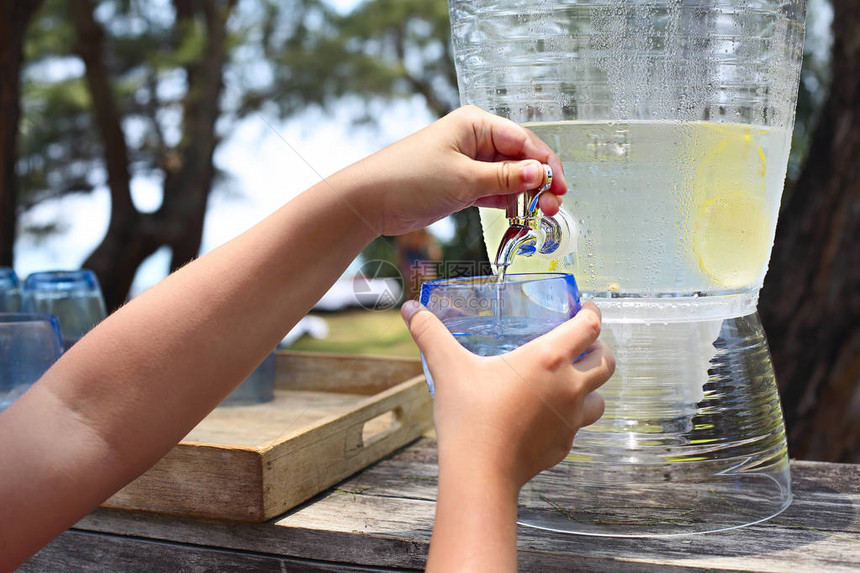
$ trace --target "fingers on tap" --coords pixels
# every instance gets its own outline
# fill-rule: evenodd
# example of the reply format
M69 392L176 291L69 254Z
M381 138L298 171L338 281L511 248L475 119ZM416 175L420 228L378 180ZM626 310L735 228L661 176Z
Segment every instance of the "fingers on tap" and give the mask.
M543 193L539 200L539 205L542 213L548 216L553 216L557 214L561 205L561 198L551 193Z
M537 159L543 163L549 165L552 171L552 184L550 188L551 193L558 196L564 195L568 189L564 174L563 164L558 156L552 151L550 147L531 131L526 129L528 135L524 148L524 153L526 157Z
M562 162L552 149L533 132L507 119L495 117L491 128L493 148L498 155L508 158L534 159L550 166L553 174L551 193L558 196L565 195L567 189Z

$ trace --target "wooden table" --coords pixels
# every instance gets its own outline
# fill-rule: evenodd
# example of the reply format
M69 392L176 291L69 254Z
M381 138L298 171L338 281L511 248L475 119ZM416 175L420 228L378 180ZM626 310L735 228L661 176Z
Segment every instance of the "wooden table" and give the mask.
M27 562L20 571L106 571L115 572L196 571L350 571L421 570L425 563L434 515L437 471L435 441L425 437L284 515L268 522L254 524L103 509L95 511ZM718 571L819 572L860 571L860 466L811 462L792 462L794 501L788 510L769 522L728 532L657 539L601 538L547 533L523 527L519 529L519 559L521 571Z

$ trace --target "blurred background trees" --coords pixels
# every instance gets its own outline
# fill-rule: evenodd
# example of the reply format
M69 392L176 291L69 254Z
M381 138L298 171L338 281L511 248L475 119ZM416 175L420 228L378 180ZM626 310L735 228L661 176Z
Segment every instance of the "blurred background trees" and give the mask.
M279 106L282 115L288 115L313 104L330 107L346 99L356 103L354 119L357 123L375 123L394 99L421 96L434 117L441 117L460 105L450 37L447 2L443 0L366 0L344 16L330 15L329 24L310 34L302 34L283 39L268 35L265 48L275 63L275 80L268 98ZM480 223L477 208L469 208L453 215L454 237L443 246L444 259L489 264L480 229ZM397 262L398 238L382 237L367 249L368 257Z
M0 264L11 266L13 259L13 249L16 236L16 225L20 188L16 166L18 153L19 125L21 110L20 96L21 86L21 74L23 63L23 47L28 26L41 4L41 0L1 0L0 5Z
M111 213L107 235L82 265L97 271L111 309L125 301L139 265L159 248L170 247L172 270L198 255L210 192L222 182L212 156L234 127L254 113L287 118L314 106L328 110L347 104L356 125L377 123L394 100L421 97L433 116L441 116L458 105L445 0L363 0L344 13L318 0L0 0L0 264L11 265L15 236L56 232L56 222L15 229L19 216L40 203L69 193L86 193L101 185L110 189ZM860 134L860 41L860 7L852 0L833 0L833 56L806 54L789 175L771 266L759 306L770 339L794 456L860 462L860 247L857 242L860 225ZM454 237L443 246L446 259L487 261L476 212L472 208L454 217ZM131 189L134 177L145 177L160 184L162 197L159 207L147 210L134 204ZM392 239L381 239L369 247L370 256L396 261L398 250ZM810 0L810 20L820 19L825 2Z
M171 271L195 257L199 252L208 198L219 177L212 158L217 146L244 112L238 100L251 97L256 87L251 83L244 94L226 93L224 77L233 70L240 74L241 50L253 42L248 28L261 24L253 18L266 18L275 3L243 13L233 0L116 1L72 0L47 0L31 25L24 52L27 73L22 84L23 119L18 154L21 210L63 194L87 192L102 183L111 191L110 223L105 237L83 264L98 274L109 309L124 303L139 265L163 245L171 250ZM161 182L162 198L159 208L148 212L135 206L131 192L132 180L138 175ZM279 10L290 14L296 27L313 17L316 2L279 2ZM19 231L33 233L52 232L52 224Z
M19 33L3 38L11 48L8 78L22 80L19 85L4 86L4 98L22 105L20 129L5 129L14 139L3 145L4 155L17 148L18 179L8 174L3 213L8 217L0 250L3 264L12 265L13 215L46 200L70 193L84 193L103 183L111 192L110 224L104 239L83 264L98 274L109 308L115 308L125 301L140 263L163 246L170 248L172 271L199 253L208 198L220 178L213 161L214 150L240 120L263 110L285 118L317 105L326 109L351 99L355 123L374 123L391 100L421 95L434 116L443 115L458 105L456 81L450 50L446 2L411 0L373 0L343 16L321 0L262 0L237 4L235 0L29 0L4 11L3 23ZM457 238L451 244L455 258L485 258L475 209L455 217ZM130 187L136 175L161 182L162 204L152 212L136 207ZM56 222L17 230L21 233L44 234L57 231ZM392 238L385 238L371 250L396 253ZM11 107L4 125L15 124L15 106Z
M792 143L808 149L797 179L789 182L783 202L770 267L760 298L760 312L771 347L784 410L792 455L802 458L859 463L860 459L860 160L860 4L854 0L833 0L833 44L829 65L830 86L820 108L798 109L811 134ZM808 80L800 101L811 103ZM815 72L814 62L810 62L809 73Z

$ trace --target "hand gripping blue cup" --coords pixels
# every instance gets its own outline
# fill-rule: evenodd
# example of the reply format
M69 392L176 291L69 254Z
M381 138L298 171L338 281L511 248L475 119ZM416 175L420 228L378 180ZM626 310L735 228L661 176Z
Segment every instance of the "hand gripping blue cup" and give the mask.
M574 316L581 308L579 291L573 274L564 273L525 273L507 275L506 280L499 282L497 276L464 277L431 281L422 284L419 302L440 319L463 347L480 356L489 356L507 353L553 329ZM431 395L434 390L432 379L422 354L422 363Z

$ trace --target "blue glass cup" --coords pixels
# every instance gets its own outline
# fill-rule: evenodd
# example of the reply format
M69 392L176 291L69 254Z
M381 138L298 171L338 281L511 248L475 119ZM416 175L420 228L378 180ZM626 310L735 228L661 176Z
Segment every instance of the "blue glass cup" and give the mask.
M58 322L55 316L43 314L0 313L0 411L4 410L33 385L61 355L63 351L62 340Z
M64 348L68 349L97 324L106 317L105 302L95 273L89 270L76 271L50 271L33 273L28 276L23 285L21 310L25 312L53 314L58 318L63 339Z
M478 355L489 356L506 353L548 332L574 316L581 308L579 291L574 276L567 273L525 273L507 275L506 280L500 283L497 276L466 277L437 280L423 283L419 301L439 319L465 348ZM432 379L422 354L422 362L430 392L434 391Z
M19 279L14 270L9 267L0 267L0 312L18 312L20 307L21 287Z

